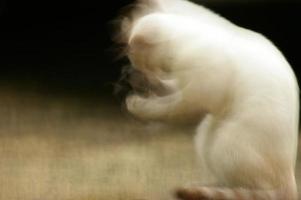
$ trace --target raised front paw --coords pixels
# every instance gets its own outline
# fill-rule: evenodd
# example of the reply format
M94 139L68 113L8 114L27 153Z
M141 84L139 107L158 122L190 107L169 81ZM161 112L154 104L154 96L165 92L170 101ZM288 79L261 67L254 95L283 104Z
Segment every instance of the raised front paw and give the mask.
M148 112L147 101L146 99L140 96L136 95L131 95L126 98L126 106L128 111L135 116L141 119L147 118L146 117Z
M133 114L135 114L137 111L138 106L139 108L139 102L138 98L140 98L136 95L131 95L127 97L126 100L126 107L129 112Z

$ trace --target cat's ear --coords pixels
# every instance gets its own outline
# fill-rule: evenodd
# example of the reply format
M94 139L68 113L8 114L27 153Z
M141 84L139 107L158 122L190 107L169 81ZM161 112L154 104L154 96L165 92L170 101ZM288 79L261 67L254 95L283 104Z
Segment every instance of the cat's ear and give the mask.
M136 2L125 7L120 11L119 17L112 22L114 30L114 34L113 39L116 43L127 44L129 39L130 33L132 29L135 25L137 21L141 19L142 17L155 12L156 11L158 11L158 6L156 6L158 0L136 0Z
M121 58L128 54L129 49L128 46L130 36L133 28L137 22L137 21L141 19L142 17L154 12L157 8L156 4L155 2L160 0L137 0L136 2L123 8L120 12L118 17L110 22L110 26L112 30L113 36L112 38L113 42L117 45L118 53L117 51L118 57L119 58Z

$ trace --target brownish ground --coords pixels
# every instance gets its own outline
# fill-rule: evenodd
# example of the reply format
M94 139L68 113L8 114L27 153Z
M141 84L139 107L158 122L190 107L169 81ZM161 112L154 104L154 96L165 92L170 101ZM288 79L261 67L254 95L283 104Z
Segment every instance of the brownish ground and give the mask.
M171 199L171 192L174 187L200 180L192 142L193 133L191 130L162 127L155 125L144 125L128 118L119 111L119 107L106 102L86 100L82 102L75 98L67 97L52 97L45 95L2 89L0 91L0 112L1 116L0 131L0 200L137 200L141 199L158 200L166 200ZM301 160L299 151L299 159L297 171L299 186L301 185Z

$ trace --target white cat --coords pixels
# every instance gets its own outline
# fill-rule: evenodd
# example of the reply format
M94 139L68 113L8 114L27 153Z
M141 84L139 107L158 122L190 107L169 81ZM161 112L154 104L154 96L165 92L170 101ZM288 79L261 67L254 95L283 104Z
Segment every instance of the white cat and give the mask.
M198 120L199 122L195 139L196 147L200 160L208 177L203 177L201 181L204 185L188 188L182 188L177 191L178 198L189 200L217 199L230 200L277 200L297 200L297 193L294 169L296 160L297 149L299 98L297 82L291 67L278 49L267 39L262 35L235 25L204 7L182 0L143 0L138 2L131 12L121 19L120 41L127 45L127 54L135 71L147 82L144 92L135 92L127 97L126 104L129 111L138 117L146 120L177 121L185 121ZM142 81L132 81L133 87L137 87ZM201 119L205 112L205 119Z

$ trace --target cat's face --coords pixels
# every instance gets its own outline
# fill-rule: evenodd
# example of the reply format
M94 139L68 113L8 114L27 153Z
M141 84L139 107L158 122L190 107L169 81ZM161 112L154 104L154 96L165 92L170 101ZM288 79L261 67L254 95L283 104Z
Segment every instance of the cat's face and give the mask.
M172 64L170 61L172 51L171 48L173 38L171 30L159 14L144 17L133 24L128 39L128 50L127 55L133 67L128 69L129 75L129 81L133 88L135 90L139 92L143 91L144 95L149 95L153 94L161 96L169 93L171 89L165 80L171 79Z
M128 56L133 66L138 69L147 74L150 71L158 75L168 71L167 67L171 67L168 61L171 56L171 46L174 39L173 37L172 28L170 24L166 23L166 16L161 14L154 14L143 17L135 23L134 23L128 38Z

